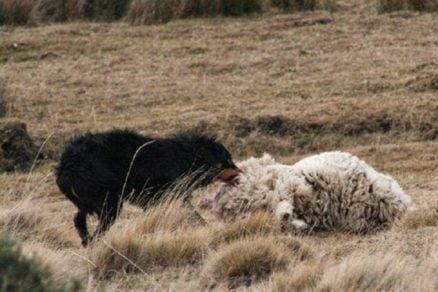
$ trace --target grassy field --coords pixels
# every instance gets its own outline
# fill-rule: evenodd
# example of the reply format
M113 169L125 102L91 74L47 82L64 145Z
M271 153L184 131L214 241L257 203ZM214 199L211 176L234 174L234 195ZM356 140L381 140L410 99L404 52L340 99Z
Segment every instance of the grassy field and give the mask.
M291 291L303 289L321 291L386 290L434 291L438 289L438 35L437 14L406 11L379 14L375 4L370 1L340 1L335 12L302 12L290 14L269 13L241 18L213 18L176 20L162 25L134 26L124 23L97 23L77 22L29 27L0 26L0 91L4 97L6 118L24 121L34 139L44 146L49 158L28 172L5 173L0 176L0 228L22 242L25 254L37 256L52 272L49 280L56 282L78 279L86 291L155 290L185 291L237 289L243 291ZM103 239L89 248L82 248L72 222L75 209L57 189L52 173L60 147L74 133L105 130L115 127L129 127L150 135L163 135L191 127L218 133L221 140L238 160L268 152L284 163L292 163L305 156L332 149L353 152L379 170L394 176L412 197L417 209L390 230L368 235L328 233L310 236L283 235L275 228L267 214L257 214L248 220L227 225L216 222L207 209L198 208L208 222L207 226L199 226L178 202L165 203L144 213L134 207L126 208L117 222ZM194 201L197 205L214 187L196 193Z

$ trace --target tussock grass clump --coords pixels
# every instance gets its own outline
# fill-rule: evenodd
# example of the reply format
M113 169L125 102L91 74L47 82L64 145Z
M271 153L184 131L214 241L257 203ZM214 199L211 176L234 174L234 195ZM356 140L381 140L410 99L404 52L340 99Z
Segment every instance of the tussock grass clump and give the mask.
M409 212L408 213L404 221L402 226L405 228L410 229L417 229L423 227L438 226L438 207L430 207L432 208L420 209Z
M434 281L430 281L434 276L438 268L435 255L429 254L419 259L415 259L404 254L396 250L391 250L385 254L365 252L355 252L343 258L338 261L328 260L306 262L289 265L287 270L275 273L272 278L272 291L385 291L402 291L416 290L427 291L436 289Z
M8 121L0 123L0 171L14 171L16 170L25 171L29 169L37 156L38 149L31 138L28 133L26 124L18 121Z
M32 240L42 242L50 246L56 246L69 247L74 246L74 243L66 231L66 224L64 223L54 222L44 216L44 205L39 204L35 204L35 201L30 199L25 199L18 205L0 215L0 229L9 233L23 240Z
M416 92L424 92L429 90L433 90L437 91L438 89L438 71L434 72L427 73L424 73L411 80L406 83L406 87Z
M336 264L325 269L322 277L316 288L317 291L407 291L412 290L427 291L434 290L433 286L433 281L430 281L436 274L437 265L433 258L429 257L421 262L417 263L412 259L396 251L384 254L378 253L373 254L356 252L352 254L347 258Z
M0 223L3 229L11 233L23 233L28 235L35 230L42 227L43 220L42 216L39 216L37 212L31 209L27 210L20 208L17 210L12 210L0 218Z
M322 275L323 270L320 263L312 263L307 262L297 265L290 265L287 270L273 275L272 287L272 291L278 292L295 291L310 291L314 290L316 286Z
M95 264L94 271L98 277L111 277L118 273L138 273L153 269L162 269L170 266L177 267L196 264L207 250L209 233L204 230L195 230L190 232L168 233L158 233L148 236L140 236L133 232L113 233L95 244L90 251L90 255L91 261Z
M336 4L336 0L271 0L272 5L280 8L287 11L296 11L317 10L323 10L334 11Z
M272 217L270 213L264 212L258 212L246 218L239 220L233 222L224 226L222 230L218 231L216 236L219 241L229 242L234 241L239 239L257 235L265 235L275 233L277 229Z
M438 2L435 0L378 0L378 11L382 13L395 11L402 10L415 10L420 11L433 12L438 11Z
M249 238L233 242L229 245L223 246L216 252L212 255L206 264L206 268L205 277L207 281L219 282L225 282L231 287L235 287L241 285L250 285L253 283L266 278L273 272L285 269L290 259L290 255L284 250L284 245L278 243L274 237L258 237L256 238Z
M159 0L155 1L147 0L133 0L130 5L127 15L127 20L134 24L148 24L168 22L172 19L181 18L207 16L215 16L219 15L228 16L238 16L248 14L262 12L262 0L174 0Z
M146 210L144 215L136 221L134 229L136 234L141 234L143 235L151 233L166 231L170 232L185 228L199 224L199 220L194 217L194 212L184 205L181 200L166 200L156 206L152 206Z

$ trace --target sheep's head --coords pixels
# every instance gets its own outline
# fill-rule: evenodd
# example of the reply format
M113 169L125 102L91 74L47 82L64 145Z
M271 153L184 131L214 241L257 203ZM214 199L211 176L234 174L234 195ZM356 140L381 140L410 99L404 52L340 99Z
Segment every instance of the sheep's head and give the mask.
M275 206L274 211L275 218L279 225L282 232L288 232L301 233L309 231L309 226L302 220L296 218L295 214L293 212L293 205L291 202L283 200L281 201Z
M239 175L237 185L222 184L211 200L211 208L216 217L220 220L225 221L231 221L237 218L246 216L247 213L253 212L259 210L266 210L272 212L273 216L278 222L281 229L287 232L305 229L307 225L304 223L298 222L293 213L293 196L294 192L305 193L309 190L299 187L304 179L297 175L290 166L277 163L266 153L262 158L251 158L245 161L238 163L238 167L243 171Z
M292 217L293 211L293 207L291 203L287 201L280 201L276 206L274 210L274 212L276 219L280 222L288 222Z

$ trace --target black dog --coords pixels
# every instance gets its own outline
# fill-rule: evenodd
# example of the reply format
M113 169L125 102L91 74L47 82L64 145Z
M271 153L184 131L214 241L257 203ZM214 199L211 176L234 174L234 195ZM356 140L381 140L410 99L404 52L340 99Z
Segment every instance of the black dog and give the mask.
M206 185L215 180L220 180L231 183L238 174L239 170L234 164L228 151L213 137L192 133L181 133L169 138L156 138L144 136L128 130L114 130L96 134L87 134L72 139L65 147L55 172L57 184L62 192L77 206L79 210L74 219L75 226L82 240L82 244L86 246L94 237L107 230L115 220L122 206L123 201L128 201L145 208L150 202L161 197L165 190L184 178L186 188L191 190ZM89 237L86 221L87 214L97 214L99 219L99 225L93 236ZM189 192L184 192L185 196L189 196Z

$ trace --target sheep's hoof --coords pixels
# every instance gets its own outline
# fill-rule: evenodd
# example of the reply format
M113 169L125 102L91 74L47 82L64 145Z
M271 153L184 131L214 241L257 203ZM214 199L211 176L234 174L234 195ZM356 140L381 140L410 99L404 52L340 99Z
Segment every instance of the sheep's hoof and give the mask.
M295 219L297 220L292 220L292 224L296 233L309 233L310 229L309 225L303 221L301 220Z

